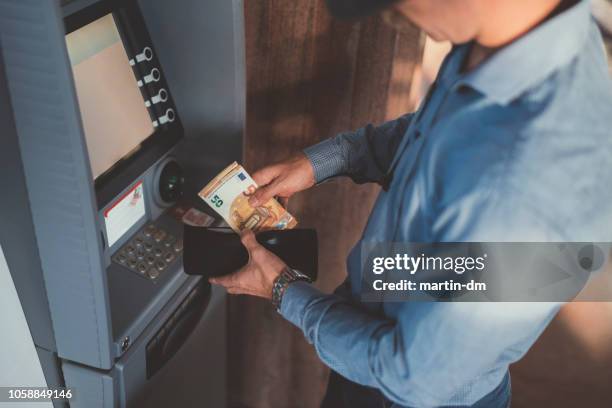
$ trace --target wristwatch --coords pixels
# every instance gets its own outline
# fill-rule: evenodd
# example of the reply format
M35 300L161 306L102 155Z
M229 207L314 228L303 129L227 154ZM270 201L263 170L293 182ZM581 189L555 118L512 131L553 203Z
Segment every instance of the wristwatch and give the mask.
M276 309L276 310L280 312L282 298L289 284L296 281L304 281L310 283L312 282L312 279L308 276L299 271L296 270L289 267L285 267L285 269L281 273L274 281L272 291L272 303Z

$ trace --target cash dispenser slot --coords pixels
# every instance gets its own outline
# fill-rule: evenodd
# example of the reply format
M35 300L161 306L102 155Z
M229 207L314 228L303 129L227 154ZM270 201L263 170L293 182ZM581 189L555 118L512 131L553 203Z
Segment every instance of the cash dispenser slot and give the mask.
M187 340L197 325L208 305L211 295L211 286L204 278L189 294L185 299L151 339L147 344L146 349L146 371L147 379L149 379L157 372L179 351L181 347Z

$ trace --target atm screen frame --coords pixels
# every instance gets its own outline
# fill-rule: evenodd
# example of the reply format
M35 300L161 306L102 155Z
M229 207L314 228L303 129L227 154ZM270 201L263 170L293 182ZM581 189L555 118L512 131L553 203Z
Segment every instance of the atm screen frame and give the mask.
M168 108L174 109L175 120L170 123L157 125L152 134L145 139L134 151L118 161L110 168L95 179L94 184L98 207L103 208L168 152L183 138L183 127L161 65L136 0L101 0L93 4L64 17L65 35L71 33L109 14L113 15L120 36L129 58L132 58L146 47L150 47L153 51L153 59L146 64L149 70L153 67L158 68L161 74L160 80L151 84L147 84L140 88L144 103L157 93L157 89L164 88L168 94L168 99L161 106L153 105L148 108L152 121L163 115ZM135 85L137 80L148 74L146 66L137 63L132 67L135 77Z

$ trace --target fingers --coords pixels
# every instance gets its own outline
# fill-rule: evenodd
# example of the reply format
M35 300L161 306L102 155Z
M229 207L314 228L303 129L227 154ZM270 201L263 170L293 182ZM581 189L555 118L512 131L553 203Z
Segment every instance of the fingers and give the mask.
M245 276L247 276L252 272L247 264L235 272L227 275L209 278L209 283L223 286L228 289L235 289L243 285ZM246 248L250 255L253 250L257 249L260 245L257 241L254 233L250 229L246 229L241 232L241 241L245 248Z
M235 279L235 273L231 273L233 274L225 275L226 276L212 277L208 279L211 284L215 284L223 286L227 288L232 287Z
M247 267L244 267L231 274L223 276L209 278L210 283L222 286L226 289L229 294L251 294L247 287L245 287L243 280L244 275L247 274Z
M250 254L253 250L260 246L261 245L257 242L255 234L249 229L246 229L241 232L241 241L244 246Z
M228 293L233 294L244 294L271 299L274 281L286 266L280 258L268 251L258 243L253 232L249 230L246 230L241 233L241 241L248 251L249 257L248 263L240 269L232 274L224 276L208 279L210 283L221 285L227 289Z
M255 172L252 176L253 180L260 186L268 185L272 180L278 176L279 171L277 166L267 166Z

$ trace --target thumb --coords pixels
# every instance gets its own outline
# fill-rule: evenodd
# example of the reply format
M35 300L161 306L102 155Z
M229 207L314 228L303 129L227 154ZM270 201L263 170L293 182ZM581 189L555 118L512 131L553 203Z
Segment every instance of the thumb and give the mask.
M258 188L249 199L249 204L254 207L262 205L270 199L276 195L278 188L278 183L274 182L266 186Z
M250 254L252 250L256 248L260 245L257 241L254 233L249 229L244 229L241 233L241 241L244 246Z

